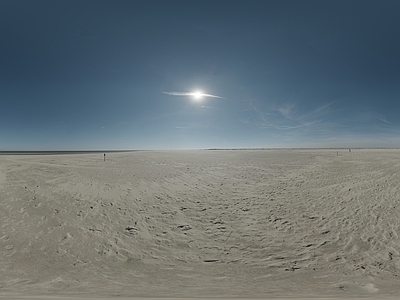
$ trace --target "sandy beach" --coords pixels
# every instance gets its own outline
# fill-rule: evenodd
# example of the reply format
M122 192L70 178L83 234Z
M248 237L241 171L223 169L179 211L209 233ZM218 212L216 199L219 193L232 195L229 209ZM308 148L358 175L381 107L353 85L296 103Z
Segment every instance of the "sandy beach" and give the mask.
M0 155L0 298L29 299L55 299L103 297L123 299L133 297L195 298L199 297L248 298L343 298L362 297L383 298L400 296L399 276L400 272L400 150L308 150L220 150L142 151L123 153L108 153L104 162L102 153L61 155Z

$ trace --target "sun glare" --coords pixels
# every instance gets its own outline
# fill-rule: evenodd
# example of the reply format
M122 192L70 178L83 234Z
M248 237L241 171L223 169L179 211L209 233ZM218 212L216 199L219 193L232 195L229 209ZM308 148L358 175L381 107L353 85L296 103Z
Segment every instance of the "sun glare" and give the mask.
M194 100L198 101L202 99L201 98L203 97L203 94L201 92L197 91L195 92L193 92L193 94Z

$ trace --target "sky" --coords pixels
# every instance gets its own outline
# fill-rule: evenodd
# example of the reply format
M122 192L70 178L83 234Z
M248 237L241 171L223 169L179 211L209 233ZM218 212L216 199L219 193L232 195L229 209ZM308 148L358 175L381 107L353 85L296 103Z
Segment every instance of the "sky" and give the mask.
M0 150L98 150L155 149L323 147L400 147L400 1L338 0L311 1L271 0L256 1L242 0L140 1L104 0L0 0Z

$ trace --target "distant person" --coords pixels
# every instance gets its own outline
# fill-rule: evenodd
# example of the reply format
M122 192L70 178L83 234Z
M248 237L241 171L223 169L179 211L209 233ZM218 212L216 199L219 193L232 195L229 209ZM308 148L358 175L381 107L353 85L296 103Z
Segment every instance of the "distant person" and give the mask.
M104 152L104 162L106 158L106 154Z

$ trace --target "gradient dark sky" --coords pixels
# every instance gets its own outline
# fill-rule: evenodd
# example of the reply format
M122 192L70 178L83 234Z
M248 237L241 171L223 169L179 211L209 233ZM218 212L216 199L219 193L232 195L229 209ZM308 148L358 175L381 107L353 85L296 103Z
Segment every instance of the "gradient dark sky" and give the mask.
M166 149L226 147L400 147L400 1L284 1L84 1L0 0L0 150L77 150L100 149ZM195 90L225 98L205 98L200 102L194 102L192 98L167 95L162 92L191 92Z

